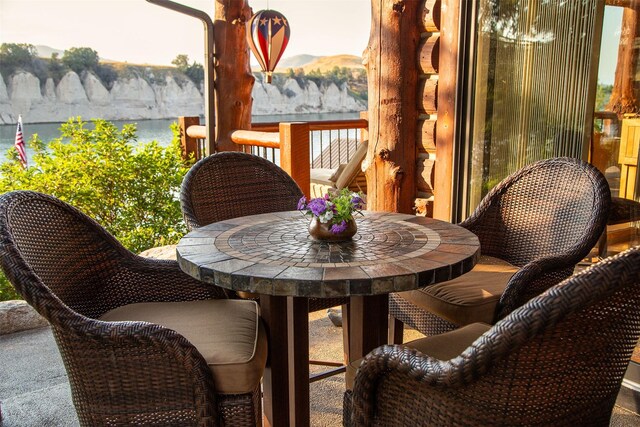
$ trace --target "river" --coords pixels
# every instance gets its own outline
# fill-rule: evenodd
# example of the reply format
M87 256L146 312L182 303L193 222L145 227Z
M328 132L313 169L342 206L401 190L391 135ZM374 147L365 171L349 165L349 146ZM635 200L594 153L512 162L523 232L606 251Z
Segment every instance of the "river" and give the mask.
M167 145L171 142L173 135L169 126L178 120L166 119L160 120L118 121L111 121L121 129L124 124L133 123L137 125L137 135L139 143L155 140L162 145ZM353 112L351 113L329 113L286 115L267 115L253 116L252 120L257 123L272 122L297 121L336 120L342 120L358 118L360 113ZM33 134L37 134L43 141L47 142L60 137L60 123L41 123L35 124L25 123L23 127L23 135L27 148L27 156L29 160L33 154L28 143ZM15 139L16 125L0 125L0 163L6 161L6 151L13 146Z

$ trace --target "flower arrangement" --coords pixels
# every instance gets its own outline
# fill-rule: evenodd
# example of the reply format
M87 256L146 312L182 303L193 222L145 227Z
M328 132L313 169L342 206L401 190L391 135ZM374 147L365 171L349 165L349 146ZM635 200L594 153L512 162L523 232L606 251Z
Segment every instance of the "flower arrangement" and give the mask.
M298 203L298 209L304 214L318 219L320 223L329 225L331 233L335 234L339 234L345 231L348 226L348 222L353 221L355 214L362 214L361 211L365 206L365 202L362 194L350 191L346 188L341 190L333 190L323 196L325 197L315 198L308 201L304 195Z

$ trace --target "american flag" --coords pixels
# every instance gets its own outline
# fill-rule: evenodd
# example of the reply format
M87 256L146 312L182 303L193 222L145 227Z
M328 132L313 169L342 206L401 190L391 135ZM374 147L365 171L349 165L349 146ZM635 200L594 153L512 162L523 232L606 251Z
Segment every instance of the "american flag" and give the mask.
M23 136L22 125L22 119L20 114L19 116L17 126L15 141L14 145L19 155L19 159L24 169L28 166L24 140Z

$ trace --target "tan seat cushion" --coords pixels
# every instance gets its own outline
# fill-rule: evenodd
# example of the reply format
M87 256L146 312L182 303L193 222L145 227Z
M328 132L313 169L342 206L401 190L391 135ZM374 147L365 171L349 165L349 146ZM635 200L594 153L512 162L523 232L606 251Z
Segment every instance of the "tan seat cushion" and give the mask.
M347 163L341 163L335 171L328 179L332 184L336 184L335 183L339 178L347 166Z
M331 179L337 173L340 168L336 169L320 168L314 168L310 170L310 178L313 183L320 184L328 186L332 186L335 181Z
M519 268L497 258L485 256L481 256L480 260L470 272L450 281L444 282L416 290L399 293L403 298L421 308L437 315L448 321L460 326L476 322L493 323L494 314L498 302L508 282L512 276Z
M213 373L216 390L223 394L240 394L252 392L261 380L266 365L267 353L267 339L265 331L260 320L258 306L255 301L241 300L206 300L202 301L141 303L127 305L112 310L104 314L100 319L106 321L143 321L160 325L178 332L194 345L203 356Z
M419 339L405 343L404 345L415 349L424 354L443 361L450 360L458 356L463 352L479 337L491 328L491 325L483 323L474 323L446 333ZM357 369L361 365L362 359L351 362L347 367L345 380L348 389L352 389Z

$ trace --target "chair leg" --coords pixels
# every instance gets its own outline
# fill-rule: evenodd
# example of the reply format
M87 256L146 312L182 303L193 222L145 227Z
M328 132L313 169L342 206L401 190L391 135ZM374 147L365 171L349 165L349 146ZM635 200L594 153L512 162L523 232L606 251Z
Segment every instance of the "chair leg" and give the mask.
M350 353L349 350L349 316L350 304L343 304L341 307L341 316L343 335L343 351L344 363L336 362L313 360L309 360L309 364L316 365L329 366L334 368L322 372L310 375L309 383L311 383L339 374L344 373L349 362Z
M391 315L389 315L388 341L388 343L393 344L402 344L403 342L404 323L397 319Z
M343 340L343 346L344 364L348 365L350 361L349 358L350 353L349 348L349 316L350 304L343 304L341 308L342 310L342 318Z

